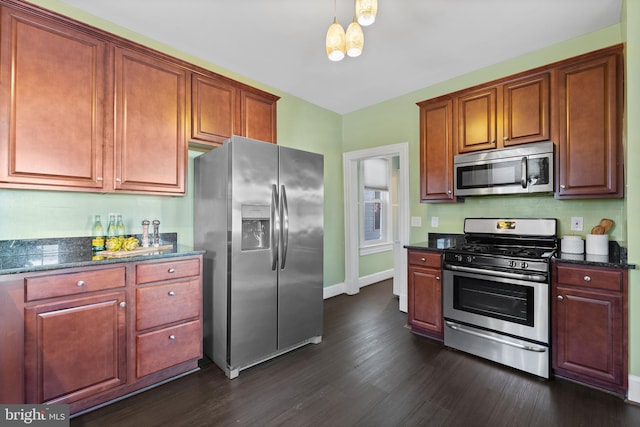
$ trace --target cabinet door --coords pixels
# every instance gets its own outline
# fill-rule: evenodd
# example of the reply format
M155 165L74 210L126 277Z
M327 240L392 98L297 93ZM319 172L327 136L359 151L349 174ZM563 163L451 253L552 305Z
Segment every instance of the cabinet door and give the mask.
M457 108L457 152L462 153L487 149L497 148L497 87L490 87L461 94L456 98Z
M550 139L550 77L548 72L540 75L529 77L506 83L502 86L503 94L503 109L502 113L503 129L503 145L506 146L548 140Z
M104 100L107 50L105 43L85 33L2 6L1 11L0 80L0 120L4 123L0 130L0 181L16 186L71 189L103 189Z
M257 94L246 90L241 90L241 108L242 136L266 142L277 143L276 132L276 105L277 97Z
M72 403L126 383L126 309L120 304L125 304L125 290L100 295L77 298L28 307L25 310L25 355L26 393L27 403Z
M443 339L442 299L441 270L415 267L410 266L408 270L409 275L408 286L408 323L414 328L421 332L439 339Z
M186 71L180 67L153 56L116 47L115 58L115 190L152 192L157 193L184 193L187 153L186 138L184 129L186 108Z
M617 391L624 391L625 377L623 346L623 323L622 319L623 307L622 295L617 293L600 292L568 287L559 286L555 289L554 314L554 340L553 349L554 357L553 368L596 385Z
M192 74L191 97L192 107L191 120L191 140L219 145L234 134L239 132L241 128L239 121L241 116L238 112L238 89L224 80L207 77L197 74Z
M453 176L453 157L454 153L453 134L453 102L450 98L446 100L419 104L420 108L420 192L422 202L455 201L453 190L454 183Z
M587 59L558 70L559 142L559 198L586 197L623 197L623 178L620 129L622 68L619 54L610 54L605 56Z

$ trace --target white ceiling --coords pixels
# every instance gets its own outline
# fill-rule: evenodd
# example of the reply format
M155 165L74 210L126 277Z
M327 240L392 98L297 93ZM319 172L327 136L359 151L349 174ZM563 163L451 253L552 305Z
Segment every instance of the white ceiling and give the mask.
M371 27L364 27L365 47L362 56L333 63L327 59L324 49L325 34L334 16L334 0L61 0L65 3L241 75L335 112L345 114L441 82L456 76L618 23L621 17L622 0L378 0L379 10L377 20ZM345 28L353 18L353 0L337 0L337 19Z

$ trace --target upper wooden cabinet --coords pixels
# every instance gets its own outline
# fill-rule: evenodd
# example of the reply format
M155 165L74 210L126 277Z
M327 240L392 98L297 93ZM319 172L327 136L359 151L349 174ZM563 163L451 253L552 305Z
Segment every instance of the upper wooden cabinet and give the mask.
M198 74L193 74L191 80L191 129L190 140L215 144L220 144L240 130L239 115L233 113L238 110L238 98L237 89L225 80L208 77Z
M457 138L457 152L462 153L503 147L546 140L550 140L550 74L546 72L540 74L521 77L501 84L462 92L456 96L457 112L456 118Z
M455 201L453 190L454 183L453 178L453 157L454 153L453 136L453 102L451 98L418 104L420 108L420 197L422 202L448 202Z
M1 26L0 41L0 119L4 125L0 129L0 181L16 187L33 185L42 188L59 187L100 191L104 189L104 142L107 44L89 34L33 15L1 6L0 11Z
M115 100L115 189L120 190L171 193L185 193L186 156L185 119L187 104L187 71L183 68L150 55L117 47L115 51L115 82L114 86Z
M273 95L246 90L241 90L240 94L241 104L241 110L242 132L240 135L262 141L276 143L276 101L279 98Z
M233 135L239 135L267 142L276 143L276 103L279 97L229 80L219 76L207 76L194 73L191 80L191 131L190 140L197 144L217 146Z
M620 47L584 57L578 61L570 63L558 70L558 140L559 146L558 167L559 173L558 198L606 198L623 196L623 158L621 138L622 94L623 77L622 52Z
M178 195L185 192L188 140L214 147L234 134L276 143L276 103L278 97L90 26L18 0L2 0L0 10L0 124L0 188L20 188L99 192L117 192Z

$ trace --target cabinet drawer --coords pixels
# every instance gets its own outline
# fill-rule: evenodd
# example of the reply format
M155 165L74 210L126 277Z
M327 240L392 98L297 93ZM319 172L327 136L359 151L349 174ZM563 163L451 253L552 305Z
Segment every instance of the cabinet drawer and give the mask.
M178 260L156 263L144 263L136 265L136 283L140 284L167 280L184 277L195 276L200 275L201 272L199 259L189 259L187 260Z
M136 326L137 330L142 330L170 323L197 317L200 317L200 309L202 305L200 278L182 282L177 282L161 285L141 287L136 290L137 301L136 320Z
M25 278L26 296L27 301L71 295L94 291L116 288L125 286L126 282L125 267L121 267L75 272L71 273L50 275L34 277L29 277Z
M623 289L623 270L614 269L609 270L590 268L582 266L576 266L558 265L556 269L557 274L556 283L561 284L585 287L606 290L621 292Z
M441 268L441 257L440 253L428 252L413 251L409 251L408 256L408 264L413 265L426 266L436 268Z
M137 350L137 378L141 377L192 359L198 359L202 357L201 336L201 330L200 321L196 320L172 327L144 334L138 335L136 344Z

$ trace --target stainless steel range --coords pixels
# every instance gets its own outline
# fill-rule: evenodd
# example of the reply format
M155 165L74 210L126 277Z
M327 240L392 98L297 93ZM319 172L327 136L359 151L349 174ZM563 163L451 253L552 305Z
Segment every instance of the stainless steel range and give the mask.
M466 218L464 226L465 244L445 251L443 267L443 310L445 321L444 341L445 345L549 379L550 353L549 349L550 297L550 259L557 248L557 219L483 218Z

